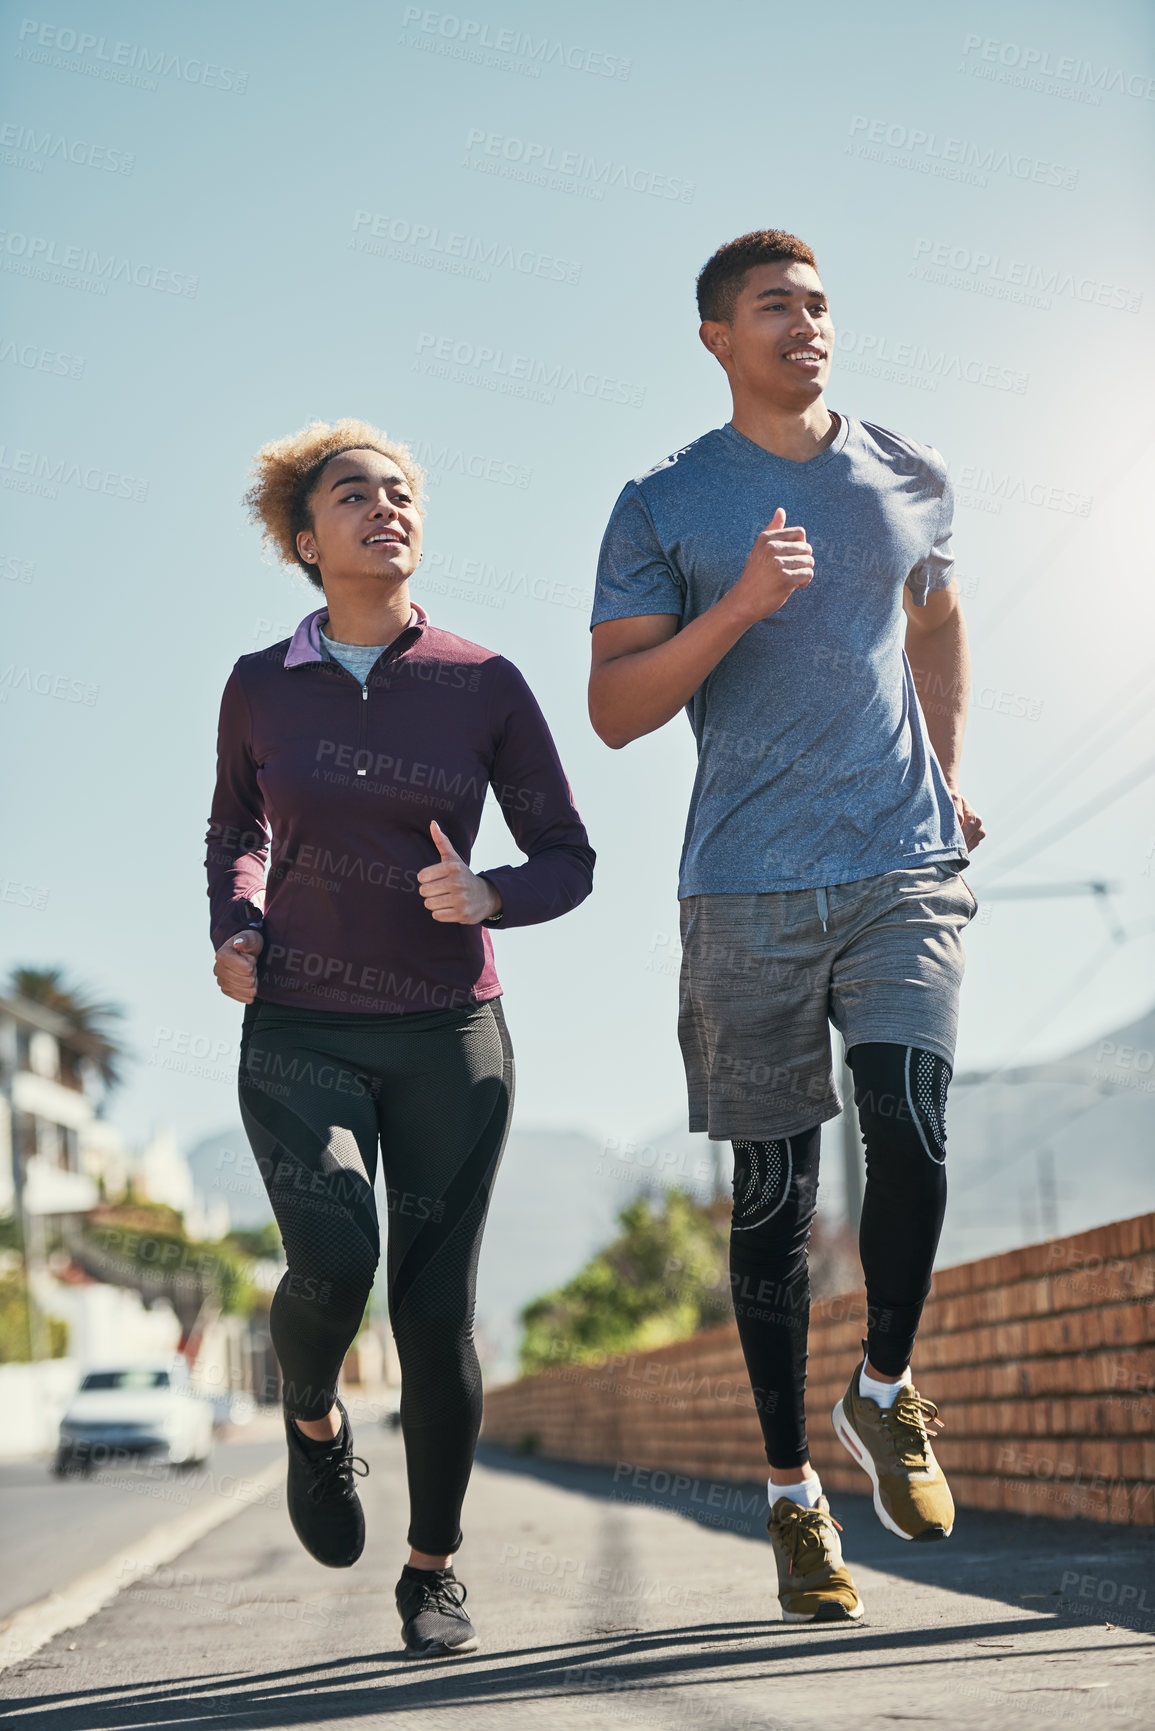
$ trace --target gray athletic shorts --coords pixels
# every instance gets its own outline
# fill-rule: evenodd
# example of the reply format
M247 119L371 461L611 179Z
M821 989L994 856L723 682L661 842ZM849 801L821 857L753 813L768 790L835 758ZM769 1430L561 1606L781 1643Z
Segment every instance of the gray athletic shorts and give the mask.
M847 1049L860 1042L894 1042L934 1051L953 1066L961 982L965 964L961 934L978 907L958 864L950 862L903 869L822 890L692 896L681 902L682 959L678 1031L688 1083L690 1131L707 1131L711 1138L769 1140L799 1133L837 1116L842 1106L832 1073L829 1022L840 1031Z

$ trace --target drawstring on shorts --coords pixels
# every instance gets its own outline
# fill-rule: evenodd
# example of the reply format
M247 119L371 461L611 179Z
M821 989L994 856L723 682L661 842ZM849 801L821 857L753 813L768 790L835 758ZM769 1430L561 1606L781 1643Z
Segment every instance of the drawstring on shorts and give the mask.
M829 912L827 893L826 888L817 888L816 895L818 913L825 933L827 929L827 923Z

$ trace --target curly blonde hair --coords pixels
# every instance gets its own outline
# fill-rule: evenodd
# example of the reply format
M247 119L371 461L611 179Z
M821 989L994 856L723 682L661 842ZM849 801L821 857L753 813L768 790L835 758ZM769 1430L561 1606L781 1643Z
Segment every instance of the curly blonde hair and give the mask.
M261 524L264 544L285 563L299 566L317 589L322 587L317 569L301 558L296 543L298 533L312 527L310 504L312 493L327 462L343 452L356 449L372 449L394 461L408 480L418 507L423 506L426 475L406 445L391 439L371 424L351 417L331 424L315 420L296 433L263 446L254 459L251 484L243 497L251 521Z

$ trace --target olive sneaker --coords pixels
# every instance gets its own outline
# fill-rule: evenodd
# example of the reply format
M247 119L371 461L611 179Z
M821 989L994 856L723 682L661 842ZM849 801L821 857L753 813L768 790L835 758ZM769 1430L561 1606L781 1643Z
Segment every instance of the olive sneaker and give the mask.
M352 1453L352 1437L347 1412L339 1399L335 1402L342 1416L342 1430L331 1443L318 1443L304 1436L289 1413L284 1413L288 1453L287 1503L291 1524L305 1548L315 1559L329 1567L350 1567L361 1555L365 1540L365 1521L354 1478L368 1474L368 1463Z
M851 1576L843 1561L839 1535L841 1528L830 1514L828 1501L822 1496L815 1507L807 1510L786 1496L776 1499L766 1524L777 1563L780 1601L783 1620L795 1622L828 1622L860 1620L864 1610Z
M396 1602L401 1619L406 1658L462 1656L477 1651L481 1643L463 1607L467 1589L456 1577L451 1567L441 1570L417 1570L406 1564L396 1588Z
M859 1392L860 1365L855 1371L845 1394L832 1410L833 1425L842 1444L872 1480L874 1509L883 1525L903 1540L930 1541L948 1537L953 1527L955 1511L949 1486L933 1452L927 1426L939 1415L935 1404L919 1395L913 1385L903 1385L891 1407L885 1408Z

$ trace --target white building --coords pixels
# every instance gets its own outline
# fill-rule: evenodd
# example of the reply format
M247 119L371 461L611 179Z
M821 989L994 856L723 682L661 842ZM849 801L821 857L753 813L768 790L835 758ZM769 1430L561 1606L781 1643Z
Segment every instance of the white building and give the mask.
M51 1009L19 997L0 997L0 1217L20 1216L32 1304L29 1317L31 1356L48 1364L49 1337L43 1318L60 1318L69 1325L69 1361L76 1367L94 1359L137 1359L175 1350L182 1331L170 1304L161 1299L148 1306L132 1285L111 1284L86 1272L69 1247L76 1218L123 1196L131 1176L137 1194L180 1211L190 1237L213 1241L226 1235L230 1224L227 1198L199 1192L171 1130L163 1126L137 1156L130 1156L115 1128L98 1114L94 1100L93 1042ZM256 1350L261 1376L266 1375L262 1354L247 1343L246 1325L239 1319L223 1319L252 1358ZM38 1370L36 1365L3 1367L13 1376ZM233 1359L241 1348L229 1337ZM238 1374L230 1357L228 1373Z
M20 998L0 998L0 1217L18 1211L35 1216L83 1213L96 1205L102 1192L114 1196L122 1192L130 1169L127 1154L114 1128L99 1117L88 1090L93 1065L83 1049L86 1043L60 1014Z

